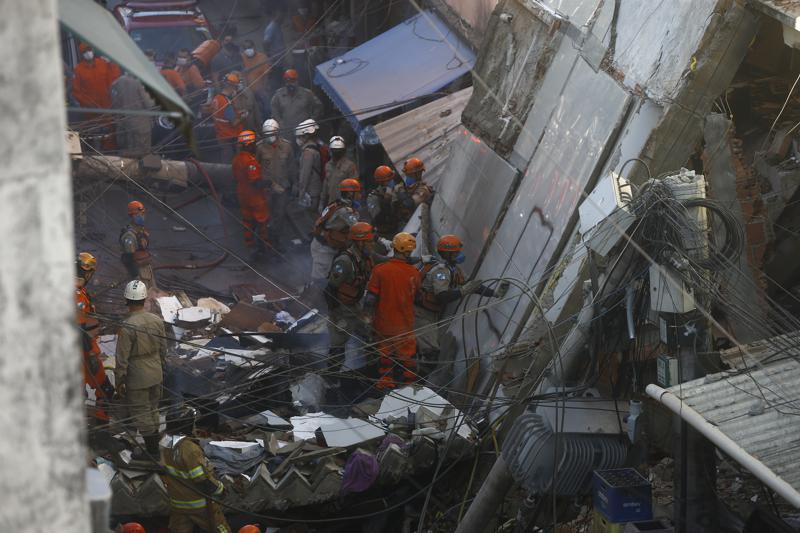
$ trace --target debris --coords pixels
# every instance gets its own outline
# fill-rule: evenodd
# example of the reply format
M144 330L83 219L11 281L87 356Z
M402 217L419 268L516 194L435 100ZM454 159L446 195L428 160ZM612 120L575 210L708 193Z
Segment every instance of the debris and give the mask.
M260 307L240 301L224 316L219 325L234 332L250 332L257 331L262 324L267 323L272 323L275 318L275 313Z
M175 225L177 226L172 226L172 230L176 232L184 232L186 231L186 227L184 226L179 226Z
M374 455L362 449L358 449L349 456L345 465L341 488L341 494L358 493L363 492L370 488L378 478L379 470L379 465Z

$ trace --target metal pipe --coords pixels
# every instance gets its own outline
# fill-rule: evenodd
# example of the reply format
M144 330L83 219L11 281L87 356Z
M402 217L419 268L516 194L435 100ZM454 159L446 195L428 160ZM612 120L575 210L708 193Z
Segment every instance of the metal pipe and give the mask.
M729 456L738 462L755 476L796 508L800 508L800 493L779 476L750 454L696 411L671 392L654 384L649 384L646 388L646 392L649 396L663 404Z
M459 523L455 533L482 533L491 516L495 515L502 504L506 494L513 484L513 478L501 454L496 460L493 466L463 518Z
M635 340L635 325L633 311L635 296L635 291L633 285L628 285L626 288L625 300L626 308L626 315L629 340Z

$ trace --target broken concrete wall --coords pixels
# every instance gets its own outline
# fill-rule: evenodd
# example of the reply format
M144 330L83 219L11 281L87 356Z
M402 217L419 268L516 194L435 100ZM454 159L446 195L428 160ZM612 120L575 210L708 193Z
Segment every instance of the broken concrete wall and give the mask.
M66 128L62 74L55 0L28 0L2 3L3 21L0 42L5 50L26 50L25 54L13 53L5 57L3 90L0 96L4 122L0 137L3 154L0 164L0 198L6 207L0 220L0 261L3 266L0 276L0 347L0 425L4 434L0 440L0 491L4 496L0 512L0 531L56 531L84 533L90 530L85 492L86 453L82 441L84 424L79 352L75 324L72 194L63 135Z

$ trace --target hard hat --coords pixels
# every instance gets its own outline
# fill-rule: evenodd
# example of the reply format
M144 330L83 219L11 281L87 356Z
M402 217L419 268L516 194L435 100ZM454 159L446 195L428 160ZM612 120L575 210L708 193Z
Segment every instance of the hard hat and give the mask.
M312 134L316 132L319 128L318 124L312 119L307 119L298 124L295 131L296 136Z
M86 271L92 271L96 270L97 260L91 253L87 252L82 252L78 254L77 263L80 269Z
M237 533L261 533L261 531L259 527L254 525L245 525L240 528Z
M360 184L358 180L353 178L348 178L341 181L338 187L340 192L360 192L361 188Z
M79 52L82 53L92 49L91 45L90 45L87 43L83 42L79 44Z
M265 135L271 135L276 134L280 128L279 124L276 120L272 119L268 119L263 122L262 128L262 133Z
M225 76L225 82L231 85L238 85L240 82L240 78L237 74L233 73L230 73Z
M385 183L391 180L395 177L395 173L390 167L385 165L381 165L375 169L374 176L377 183Z
M332 136L329 142L329 148L333 150L340 149L345 149L346 147L344 140L341 136Z
M138 280L133 280L128 283L125 288L124 292L124 296L126 300L137 301L141 301L146 299L147 295L147 287L142 281Z
M440 238L437 244L437 250L440 252L458 252L462 250L463 244L461 240L455 235L449 234L450 235L445 235Z
M142 525L138 523L134 522L130 522L123 525L120 531L122 533L146 533L146 531Z
M373 226L367 222L360 221L353 224L350 228L348 236L349 239L355 241L370 241L374 239Z
M412 173L425 170L425 166L421 159L413 157L405 161L403 168L403 173Z
M292 80L296 81L298 78L298 72L294 69L287 69L283 74L283 79L289 81L287 80Z
M405 232L400 232L394 236L392 243L394 250L403 253L409 253L414 251L416 247L416 238L409 233Z
M144 213L145 209L144 205L139 201L134 200L128 203L127 208L129 217L137 214Z
M247 146L252 144L256 142L256 134L251 130L243 130L238 136L238 143L243 146Z

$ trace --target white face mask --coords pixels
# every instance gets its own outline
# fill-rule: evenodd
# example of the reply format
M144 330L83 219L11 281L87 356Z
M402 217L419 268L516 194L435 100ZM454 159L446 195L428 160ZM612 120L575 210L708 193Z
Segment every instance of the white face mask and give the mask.
M299 146L303 146L304 142L304 141L301 137L297 137L296 140L296 144Z
M94 59L94 52L90 50L83 53L83 57L88 61L90 61Z
M249 57L253 57L255 54L255 50L252 48L247 48L249 49L245 49L244 52L245 56Z
M305 16L308 15L309 11L309 9L307 8L298 8L298 12L301 16Z
M189 62L188 58L179 57L178 59L177 57L177 65L182 66L184 66L188 64Z
M269 136L265 136L265 141L269 144L273 144L276 142L277 138L277 136L275 135L267 135Z

